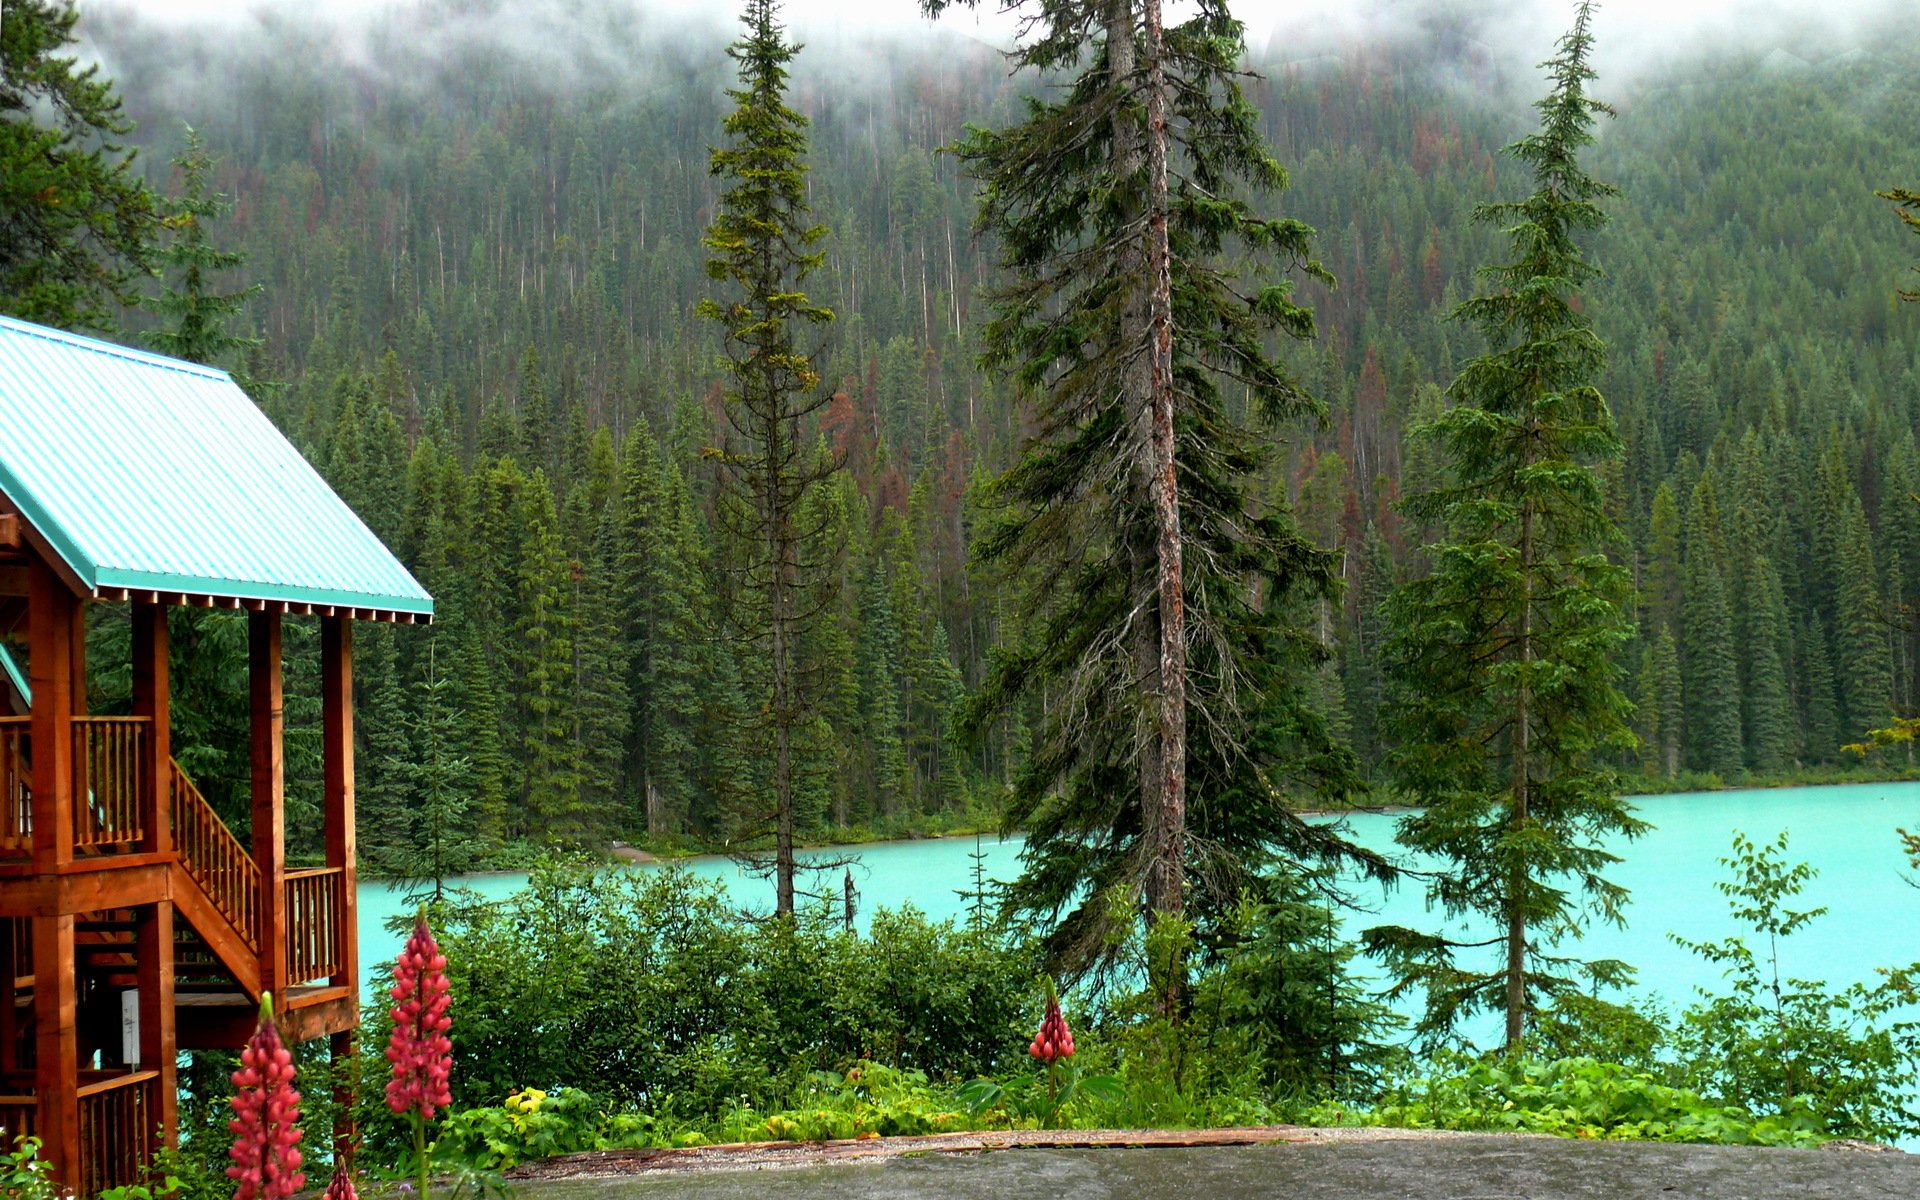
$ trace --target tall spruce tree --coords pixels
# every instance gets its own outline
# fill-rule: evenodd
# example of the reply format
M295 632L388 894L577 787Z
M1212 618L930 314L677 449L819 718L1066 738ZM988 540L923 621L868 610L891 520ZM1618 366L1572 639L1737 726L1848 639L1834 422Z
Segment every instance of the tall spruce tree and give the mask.
M135 129L110 81L100 77L98 63L83 67L70 51L79 14L73 0L9 0L0 13L0 313L59 327L107 328L115 305L134 303L136 282L146 273L158 230L158 203L135 166L136 151L121 141Z
M1737 777L1742 765L1740 674L1734 623L1727 589L1724 545L1720 537L1711 478L1704 475L1694 489L1688 512L1683 578L1680 634L1685 650L1682 657L1686 765L1692 770L1715 773L1728 782Z
M1912 232L1920 233L1920 191L1897 188L1875 194L1894 203L1896 215ZM1900 299L1911 302L1920 302L1920 289L1902 289L1898 291Z
M1490 939L1466 941L1399 927L1377 927L1364 935L1397 976L1396 991L1424 988L1423 1032L1439 1035L1472 1011L1504 1012L1506 1046L1518 1050L1540 1001L1576 988L1575 968L1597 982L1618 982L1627 971L1620 962L1579 962L1551 949L1592 917L1618 922L1627 893L1601 873L1618 860L1601 841L1645 828L1617 794L1619 780L1608 763L1633 744L1617 658L1630 633L1628 575L1603 553L1617 540L1594 464L1622 453L1608 408L1595 384L1605 352L1573 298L1599 271L1584 258L1577 237L1605 223L1599 201L1615 190L1587 176L1578 161L1597 117L1611 111L1589 95L1592 6L1584 2L1546 69L1554 86L1541 103L1541 129L1506 149L1531 172L1536 190L1522 201L1482 205L1476 219L1504 227L1514 258L1480 272L1493 287L1455 311L1483 332L1490 350L1465 364L1449 391L1454 404L1419 434L1444 448L1451 477L1440 489L1407 502L1412 512L1444 521L1445 539L1428 548L1431 573L1398 589L1389 602L1392 706L1399 743L1390 760L1396 783L1421 809L1400 821L1400 842L1445 864L1429 886L1430 899L1451 917L1472 914L1495 925ZM1499 952L1490 966L1462 962L1456 955L1490 947Z
M958 153L983 186L978 225L994 236L1007 277L984 332L984 362L1030 400L1034 435L1018 462L987 489L993 513L975 551L984 565L1020 581L1025 627L1007 640L959 724L977 743L1044 694L1031 747L1014 780L1007 820L1027 831L1023 876L1008 894L1014 907L1043 918L1054 963L1071 974L1111 963L1137 920L1217 920L1252 868L1280 849L1293 856L1343 853L1352 847L1295 817L1278 794L1283 773L1301 795L1352 788L1354 764L1304 702L1300 682L1326 654L1303 618L1338 586L1332 556L1308 544L1284 505L1261 509L1247 483L1268 460L1268 442L1230 416L1220 386L1228 380L1262 421L1316 414L1318 406L1267 348L1268 336L1311 337L1312 313L1294 300L1290 274L1324 278L1303 222L1258 216L1243 194L1282 190L1287 176L1261 141L1239 78L1244 32L1220 0L1200 0L1180 26L1163 28L1159 0L1053 0L1028 6L1032 24L1014 60L1037 74L1069 79L1054 98L1030 100L1018 125L968 135ZM1166 1010L1179 1006L1185 964L1158 960L1151 983ZM1236 280L1220 264L1231 246L1256 275ZM923 0L929 14L948 8L948 0Z
M715 218L701 241L710 253L707 275L726 287L722 296L701 301L700 311L719 325L731 376L726 408L735 443L722 447L721 459L741 502L720 507L739 525L732 532L746 554L739 568L739 602L732 607L747 640L764 653L767 699L760 706L770 744L776 914L792 914L795 901L796 733L814 723L807 667L799 652L803 626L820 614L812 578L820 569L801 556L809 531L801 527L808 492L831 472L814 454L801 422L828 402L810 353L800 342L804 329L830 322L833 312L810 301L802 289L809 274L824 261L825 226L810 222L805 183L806 119L785 104L789 65L800 48L787 41L774 0L747 0L741 20L747 32L727 51L738 65L740 87L728 91L736 106L723 122L729 145L712 151L709 174L725 183Z
M171 162L180 174L180 195L164 200L162 224L168 236L154 255L164 277L172 277L160 295L146 301L165 323L147 335L147 343L163 354L209 365L231 366L239 354L260 345L260 340L236 332L230 325L247 301L264 289L258 284L222 292L214 289L214 277L243 266L246 255L214 246L207 226L230 211L231 205L223 195L209 192L208 177L215 163L196 129L187 127L185 148Z

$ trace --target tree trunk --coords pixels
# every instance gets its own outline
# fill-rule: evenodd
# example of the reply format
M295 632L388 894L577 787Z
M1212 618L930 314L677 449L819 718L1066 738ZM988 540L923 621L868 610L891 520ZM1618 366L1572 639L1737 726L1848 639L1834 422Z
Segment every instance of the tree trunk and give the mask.
M1516 832L1528 824L1530 795L1530 687L1524 670L1533 660L1532 632L1533 512L1531 500L1522 506L1520 560L1522 592L1518 641L1523 671L1515 699L1511 831ZM1524 862L1512 867L1507 886L1505 1045L1508 1052L1517 1052L1523 1048L1527 1002L1526 969L1527 935L1524 900L1529 878Z
M1182 542L1174 423L1167 81L1165 76L1161 0L1144 0L1148 186L1147 239L1150 453L1149 490L1155 512L1159 651L1159 684L1156 711L1161 762L1159 838L1148 889L1149 910L1158 918L1177 918L1182 914L1185 875L1186 660ZM1177 1009L1184 973L1176 964L1163 1001L1171 1012Z
M785 412L772 412L767 441L766 515L771 570L770 587L770 661L775 758L776 842L775 853L776 915L787 916L795 911L794 795L792 753L793 697L793 640L795 615L792 600L796 552L784 468L787 453Z

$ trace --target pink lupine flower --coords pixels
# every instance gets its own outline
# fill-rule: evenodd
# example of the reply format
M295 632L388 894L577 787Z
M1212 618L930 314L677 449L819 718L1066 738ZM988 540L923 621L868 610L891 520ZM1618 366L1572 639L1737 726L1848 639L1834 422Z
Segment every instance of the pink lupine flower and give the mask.
M422 907L415 927L396 963L391 997L397 1005L390 1011L394 1026L387 1056L392 1064L392 1077L385 1090L391 1111L407 1116L413 1126L416 1176L418 1183L417 1200L427 1200L430 1174L430 1157L426 1130L437 1109L449 1107L451 1057L449 984L445 975L446 959L440 952Z
M323 1200L358 1200L357 1193L352 1177L352 1169L345 1155L341 1155L336 1158L335 1169L323 1196Z
M1057 994L1050 994L1047 1009L1038 1031L1029 1048L1029 1054L1051 1066L1059 1060L1070 1057L1075 1053L1074 1040L1061 1008Z
M423 1122L432 1121L436 1110L450 1106L451 1028L449 986L444 972L447 964L429 928L424 909L396 964L391 995L397 1006L390 1011L394 1026L387 1056L392 1064L392 1078L385 1089L389 1107L397 1114L417 1114Z
M241 1067L231 1077L236 1090L231 1103L236 1116L228 1123L235 1140L228 1154L234 1163L226 1172L238 1184L234 1200L285 1200L305 1185L306 1177L300 1170L299 1093L294 1087L295 1070L291 1054L273 1024L271 995L262 995L259 1027L241 1054Z

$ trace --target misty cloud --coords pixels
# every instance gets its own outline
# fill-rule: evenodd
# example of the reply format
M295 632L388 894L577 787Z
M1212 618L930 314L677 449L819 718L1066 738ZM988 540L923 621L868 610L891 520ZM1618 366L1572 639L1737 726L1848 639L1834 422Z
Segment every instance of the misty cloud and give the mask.
M95 31L94 50L110 72L117 71L111 48L180 35L198 47L181 55L175 79L147 81L168 91L217 83L203 72L244 56L247 39L273 43L275 56L303 46L385 85L427 87L435 70L477 60L513 62L531 69L532 80L562 91L585 85L666 86L713 62L738 28L730 0L331 0L297 7L282 0L81 0L84 31ZM1541 61L1570 20L1572 0L1353 0L1308 4L1295 0L1235 0L1255 67L1269 70L1311 61L1351 62L1384 52L1470 64L1461 87L1517 89L1516 95L1530 94ZM1702 57L1734 56L1755 64L1772 51L1813 62L1872 44L1875 27L1912 10L1913 0L1605 0L1596 19L1597 65L1610 95ZM917 0L786 0L785 14L795 36L809 47L794 75L802 87L831 78L838 86L893 82L916 66L1011 47L1019 24L991 0L972 10L957 6L936 23L920 17ZM1168 0L1168 19L1178 19L1190 0Z

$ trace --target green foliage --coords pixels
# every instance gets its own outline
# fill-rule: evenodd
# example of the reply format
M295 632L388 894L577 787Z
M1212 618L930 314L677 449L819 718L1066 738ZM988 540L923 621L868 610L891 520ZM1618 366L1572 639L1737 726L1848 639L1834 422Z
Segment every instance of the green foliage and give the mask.
M1315 890L1315 882L1278 869L1263 876L1245 893L1202 962L1194 983L1190 1013L1182 1034L1191 1056L1184 1077L1195 1090L1231 1092L1252 1086L1268 1096L1327 1098L1370 1094L1400 1053L1388 1044L1403 1023L1352 971L1358 947L1344 937L1331 895Z
M189 126L183 151L172 160L181 177L181 195L164 201L161 224L170 237L155 255L163 277L174 276L171 286L149 303L165 324L148 335L148 342L162 354L208 365L230 366L238 353L260 347L261 341L232 331L228 324L263 287L256 284L225 293L213 290L214 277L244 266L246 255L214 247L206 226L230 213L232 205L224 196L208 193L208 176L216 163L198 132Z
M961 1088L957 1096L969 1114L990 1124L999 1123L1008 1128L1031 1124L1043 1128L1055 1128L1080 1104L1111 1106L1125 1102L1125 1084L1115 1076L1086 1074L1076 1060L1066 1060L1039 1071L1020 1073L1000 1079L976 1078Z
M1376 1106L1363 1110L1325 1106L1314 1115L1329 1122L1478 1131L1543 1133L1566 1137L1781 1146L1812 1146L1822 1140L1822 1130L1805 1116L1757 1116L1737 1106L1718 1103L1688 1089L1670 1086L1651 1073L1584 1057L1548 1061L1534 1058L1441 1058L1433 1075L1410 1079L1390 1087Z
M1743 935L1712 942L1675 941L1723 968L1731 991L1704 997L1685 1012L1673 1038L1682 1081L1752 1111L1811 1126L1826 1135L1887 1140L1920 1132L1920 1115L1912 1108L1911 1083L1920 1064L1920 1025L1902 1013L1916 1000L1912 967L1890 972L1877 984L1856 983L1836 992L1821 982L1792 977L1783 964L1783 944L1824 914L1824 908L1798 910L1787 907L1817 873L1805 863L1787 863L1785 833L1763 846L1736 832L1731 856L1720 860L1735 876L1717 883L1734 918L1766 941L1757 948Z
M1305 537L1287 504L1258 504L1254 481L1272 466L1272 428L1317 417L1321 407L1270 347L1314 334L1313 314L1295 294L1296 279L1330 285L1304 221L1260 215L1253 199L1285 189L1288 176L1265 144L1239 71L1244 32L1222 4L1209 0L1166 34L1160 84L1133 47L1141 35L1135 7L1031 6L1035 32L1016 55L1021 67L1069 79L995 130L973 128L954 150L982 187L976 227L992 234L1004 276L980 338L986 370L1033 400L1030 440L979 497L987 518L973 552L1017 610L957 724L976 750L1016 720L1030 720L1027 752L1011 774L1006 821L1026 831L1022 875L1007 894L1010 907L1045 923L1050 960L1070 975L1110 969L1130 927L1154 901L1149 837L1166 828L1161 722L1153 711L1176 682L1162 679L1162 529L1147 480L1159 477L1147 437L1150 282L1136 263L1148 255L1149 176L1139 96L1157 86L1178 97L1166 136L1179 171L1166 218L1171 262L1172 440L1185 646L1186 806L1179 869L1193 874L1182 904L1202 922L1218 922L1269 851L1304 860L1352 857L1377 875L1387 866L1295 816L1287 799L1340 798L1358 786L1354 761L1306 690L1328 651L1311 622L1337 595L1336 558Z
M1896 215L1905 226L1920 233L1920 192L1901 188L1888 191L1876 193L1882 198L1893 202L1896 208ZM1920 302L1920 289L1899 291L1901 299L1912 302Z
M136 151L123 141L135 128L111 82L100 77L98 63L83 68L70 49L79 12L71 0L13 0L0 21L0 231L0 312L53 326L102 329L111 325L113 306L133 302L135 281L146 272L159 231L155 197L135 168Z
M1609 409L1594 383L1604 364L1603 346L1576 302L1577 290L1599 277L1577 240L1605 223L1599 202L1615 190L1589 177L1577 163L1596 119L1612 111L1588 95L1591 9L1584 3L1547 69L1553 89L1538 105L1542 127L1507 150L1531 172L1535 190L1523 201L1480 206L1476 219L1503 227L1513 258L1481 272L1493 290L1461 304L1455 315L1478 326L1490 349L1466 363L1449 391L1452 406L1415 434L1440 446L1449 476L1443 486L1406 502L1407 511L1442 524L1445 539L1427 548L1431 571L1399 588L1387 603L1395 787L1421 807L1400 821L1398 840L1444 864L1427 888L1431 903L1452 918L1471 913L1494 925L1492 937L1470 942L1398 927L1378 927L1363 935L1395 977L1391 995L1426 994L1419 1031L1430 1038L1448 1034L1462 1017L1480 1011L1504 1011L1506 1045L1516 1049L1540 1000L1576 988L1575 970L1603 983L1625 978L1623 963L1577 961L1551 951L1590 918L1620 923L1626 893L1602 874L1617 858L1600 844L1609 835L1635 836L1644 826L1621 799L1613 760L1633 745L1620 661L1629 638L1628 573L1604 554L1617 539L1597 466L1623 452ZM1491 966L1460 960L1493 950Z
M526 1087L574 1086L606 1099L688 1119L710 1116L742 1096L759 1105L784 1095L796 1077L869 1059L950 1079L992 1071L1017 1043L1032 979L1029 960L988 933L933 923L909 910L876 912L868 935L847 932L834 911L803 908L796 921L748 925L732 915L719 888L674 870L597 874L582 867L550 866L536 871L527 892L500 904L453 908L437 920L460 1018L454 1076L457 1104L472 1106ZM376 1020L369 1042L381 1041Z
M485 1170L504 1171L529 1160L583 1151L641 1147L666 1143L656 1140L657 1124L649 1117L632 1113L614 1113L579 1087L556 1087L549 1091L530 1088L511 1093L497 1106L477 1107L454 1113L442 1123L432 1151L438 1159Z
M59 1200L62 1193L51 1176L51 1164L38 1156L43 1144L38 1137L18 1136L13 1139L11 1149L0 1153L0 1194L12 1200Z

